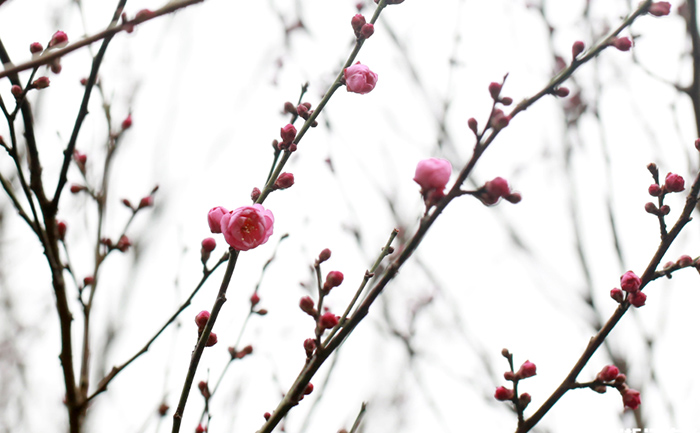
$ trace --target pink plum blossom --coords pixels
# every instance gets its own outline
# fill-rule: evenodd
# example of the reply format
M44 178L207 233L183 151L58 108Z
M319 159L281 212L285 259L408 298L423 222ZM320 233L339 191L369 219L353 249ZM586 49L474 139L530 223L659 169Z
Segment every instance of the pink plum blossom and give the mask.
M211 209L208 214L208 222L210 229L212 233L221 233L222 231L220 221L223 215L229 213L229 211L222 207L218 206Z
M451 174L451 165L449 161L438 158L430 158L421 161L418 163L413 180L419 184L424 192L435 189L442 191L448 182Z
M368 93L374 89L378 79L378 75L370 70L368 67L357 62L356 64L345 69L344 73L344 77L347 89L347 91L355 93L364 94Z
M233 248L240 251L246 251L252 249L265 243L273 233L274 216L270 210L266 210L261 204L255 204L254 205L241 207L222 216L220 220L220 224L221 230L227 243Z

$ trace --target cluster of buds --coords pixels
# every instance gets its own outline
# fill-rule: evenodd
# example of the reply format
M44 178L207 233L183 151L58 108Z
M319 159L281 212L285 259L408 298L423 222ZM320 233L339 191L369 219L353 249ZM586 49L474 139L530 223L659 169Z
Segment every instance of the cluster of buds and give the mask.
M506 115L500 108L494 108L494 109L489 120L489 126L495 130L499 130L506 127L510 121L510 116ZM509 97L501 97L502 83L493 82L489 84L488 89L494 104L499 103L505 106L512 105L513 99Z
M204 310L197 314L195 318L195 322L198 327L198 338L201 337L202 332L203 332L210 317L210 312ZM218 341L217 335L213 332L211 332L207 339L205 346L210 347L216 344Z
M313 106L308 102L304 102L296 106L292 103L288 101L284 105L284 111L289 114L296 115L300 117L305 120L308 120L309 118L314 112L311 108ZM318 126L318 122L314 120L310 126L314 127Z
M511 366L511 370L504 373L504 378L509 381L513 382L513 388L508 388L501 386L496 389L494 396L498 401L512 401L521 413L531 401L531 397L528 393L516 394L516 388L519 381L536 375L536 365L528 360L523 363L517 372L512 371L512 355L507 349L503 349L501 354L508 359Z
M497 177L492 180L485 183L477 192L476 197L486 205L494 205L502 198L509 202L514 204L519 203L522 199L521 193L516 192L512 192L510 187L506 179L499 177Z
M357 14L351 19L351 24L354 32L357 39L366 39L370 37L374 32L374 27L372 23L367 23L365 17L361 14Z
M652 163L647 166L656 181L657 181L649 186L648 191L649 195L653 197L657 197L659 202L658 206L651 202L645 203L645 211L658 217L662 217L666 215L670 212L670 207L662 203L667 194L681 192L685 190L685 182L682 176L669 172L666 177L663 185L659 185L658 180L658 169L656 165Z
M623 406L632 409L637 409L641 403L641 400L639 391L629 388L626 382L626 376L620 373L618 368L613 365L607 365L597 374L594 382L590 384L591 389L599 393L605 393L608 387L614 387L619 391L623 400Z
M615 288L611 290L610 294L613 299L619 303L624 302L624 295L623 291L627 293L627 299L632 306L639 307L644 306L647 298L646 294L641 291L641 280L633 271L628 271L620 277L620 284L621 288Z

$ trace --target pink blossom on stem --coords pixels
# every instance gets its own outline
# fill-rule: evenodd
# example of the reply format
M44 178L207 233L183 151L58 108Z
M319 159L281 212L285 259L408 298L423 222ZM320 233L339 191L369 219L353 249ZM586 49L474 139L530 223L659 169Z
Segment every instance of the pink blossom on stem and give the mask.
M208 222L210 229L212 233L221 233L222 231L220 223L221 219L223 215L229 213L229 211L222 207L218 206L211 209L208 214Z
M672 173L668 173L665 180L665 189L670 192L682 192L685 188L684 184L684 180L682 176Z
M671 3L663 1L661 2L655 2L650 5L648 10L651 15L659 17L660 16L664 16L669 15L671 7Z
M236 250L245 251L255 248L267 242L273 231L274 217L271 211L265 209L261 204L254 204L251 206L244 206L225 214L221 217L220 224L221 230L227 243Z
M614 381L619 374L619 370L616 366L612 365L607 365L597 374L596 379L597 380L605 382Z
M496 389L494 396L497 400L501 401L505 401L512 400L514 396L514 391L511 389L506 388L502 386Z
M378 79L378 75L370 70L366 65L362 65L359 61L357 63L349 67L344 70L344 78L348 93L349 92L364 94L371 92L374 88Z
M638 291L641 285L641 279L632 271L628 271L620 277L621 284L621 289L628 292L633 293Z

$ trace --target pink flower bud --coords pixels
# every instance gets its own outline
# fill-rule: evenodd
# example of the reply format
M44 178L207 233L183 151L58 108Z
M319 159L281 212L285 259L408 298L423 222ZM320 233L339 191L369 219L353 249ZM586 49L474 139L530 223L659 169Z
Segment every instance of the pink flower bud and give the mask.
M360 36L361 34L362 38L366 39L373 35L374 31L374 27L373 24L368 23L363 25L360 31Z
M663 1L661 2L655 2L650 5L648 11L651 15L659 17L660 16L664 16L669 15L671 7L671 3Z
M360 33L362 28L366 23L366 21L365 17L361 14L356 14L351 20L351 25L355 34L356 37L360 37Z
M528 378L536 375L536 365L528 360L524 362L516 374L516 378L523 379Z
M621 289L628 292L632 293L637 292L640 288L641 284L641 280L635 273L631 271L627 271L626 273L622 275L620 279Z
M42 52L43 50L43 45L37 42L33 42L35 43L30 44L30 52L33 54L37 54Z
M623 374L618 374L618 375L615 379L615 384L618 385L624 384L626 381L626 376Z
M145 20L153 16L154 16L154 12L148 9L140 9L135 15L134 20L139 21Z
M210 237L203 239L201 245L202 245L202 249L207 252L210 253L214 250L216 246L216 240Z
M322 250L318 258L318 263L322 263L326 261L331 257L331 253L330 249L326 248L327 249Z
M312 298L308 296L305 296L300 299L299 305L301 310L308 314L312 316L316 316L315 304Z
M122 235L116 245L115 248L119 250L124 253L124 252L128 251L129 248L132 244L129 239L126 235Z
M504 372L504 379L510 381L514 381L515 379L515 374L511 371L508 371Z
M64 240L67 230L67 225L65 222L61 221L57 221L56 227L57 229L58 239L60 240Z
M657 206L653 203L651 202L649 202L645 204L644 208L646 212L651 214L656 215L658 214L658 210Z
M124 130L129 129L132 125L132 117L130 113L123 121L121 125L122 130Z
M307 119L309 115L309 108L303 104L299 104L295 109L296 114L305 119Z
M492 116L490 120L490 126L496 129L502 129L509 125L510 117L506 115L503 111L499 109L495 109Z
M203 381L198 382L198 387L203 397L207 399L210 397L210 393L207 382Z
M255 307L260 301L260 298L258 294L254 292L250 299L251 307Z
M309 383L305 388L303 393L304 395L308 395L312 393L314 388L313 384Z
M492 180L487 182L484 186L487 192L491 195L497 197L503 197L509 195L510 189L507 180L500 177L497 177Z
M275 189L286 189L294 185L294 177L292 173L288 173L284 172L286 173L281 173L277 180L275 181L274 186Z
M686 267L692 265L693 261L693 260L690 256L686 255L682 255L678 260L677 262L680 267Z
M196 323L200 331L200 332L205 328L206 324L210 317L210 315L209 311L205 310L202 311L196 315L195 319L195 323Z
M364 94L371 92L374 88L378 79L378 75L370 70L367 66L363 65L358 61L357 63L349 67L344 70L344 78L348 93L349 92Z
M86 155L81 153L77 150L74 150L74 154L73 155L75 160L78 164L79 166L83 166L83 168L87 161L87 157Z
M470 130L476 135L478 135L478 123L476 119L474 118L469 118L467 123Z
M640 392L636 390L629 388L624 388L621 392L622 397L624 406L633 410L637 409L640 406L641 402Z
M584 42L580 41L576 41L572 46L572 55L573 59L577 59L575 58L584 51L585 46Z
M210 347L215 345L216 343L217 345L218 339L216 334L217 333L211 332L209 336L205 345L205 347Z
M305 340L303 344L307 357L312 357L313 353L316 348L316 343L314 339L313 338L309 338Z
M288 144L293 142L293 141L296 136L297 132L296 128L292 125L288 124L281 128L280 133L282 139L282 143L284 144Z
M522 199L521 193L515 192L504 197L505 200L511 203L515 204L519 203Z
M450 178L452 168L450 162L446 160L437 158L430 158L425 160L420 161L417 165L413 180L420 185L423 192L426 192L435 189L441 191L444 189Z
M505 106L509 106L512 104L513 100L511 97L503 97L500 99L500 103Z
M501 386L497 388L495 393L494 396L497 400L501 401L505 401L512 400L514 397L514 391Z
M43 89L49 87L50 83L50 81L48 77L44 76L37 78L32 84L33 87L37 89Z
M662 193L662 188L657 184L651 184L648 189L648 192L650 196L656 197L660 196Z
M664 205L659 208L659 214L664 216L669 214L670 210L670 208L668 205Z
M253 202L256 202L260 196L261 194L260 188L254 187L251 193L251 198Z
M226 241L231 247L239 251L246 251L257 247L267 242L273 231L274 217L271 211L265 209L261 204L254 204L251 206L244 206L223 215L220 220L220 227Z
M570 92L568 88L566 87L560 87L556 89L553 92L554 95L560 97L564 97L568 96Z
M612 299L619 303L623 302L624 296L622 291L618 288L615 288L611 290L610 295Z
M74 185L71 185L70 190L71 193L76 194L82 191L86 190L86 187L81 185L76 184L72 184Z
M630 304L638 308L645 305L645 302L647 298L646 294L641 291L636 291L638 292L631 293L628 297Z
M323 291L327 293L333 288L338 286L342 284L344 276L341 272L337 271L332 271L327 274L326 280L323 286Z
M696 139L694 144L696 149L696 150L700 151L700 139Z
M207 431L206 426L205 428L202 424L198 424L195 430L195 433L203 433Z
M208 214L208 222L210 229L212 233L221 233L222 231L220 223L221 219L225 213L228 215L229 211L222 207L218 206L211 209Z
M489 84L488 89L491 96L493 100L498 101L499 97L502 87L501 83L493 82Z
M49 43L48 47L53 47L60 48L65 47L68 43L68 38L65 32L61 31L57 31L52 37L50 42Z
M619 374L619 370L616 366L612 365L606 365L597 375L595 380L606 382L614 381Z
M673 173L668 173L666 177L664 186L667 191L672 192L680 192L685 189L683 177Z
M518 398L520 408L523 409L527 407L531 401L531 397L529 393L523 393L519 396L519 400Z
M152 207L154 200L153 196L149 195L149 196L144 197L140 200L138 208L140 209L148 207Z
M319 321L319 324L322 329L331 329L338 325L338 317L334 314L330 312L325 312L321 317Z
M629 51L632 45L632 41L627 37L616 37L611 43L611 45L621 51Z
M23 91L21 87L18 85L12 85L11 87L11 91L12 95L16 98L18 98L22 95Z
M84 277L83 281L84 287L89 286L94 284L94 277L90 276L85 276L87 277Z

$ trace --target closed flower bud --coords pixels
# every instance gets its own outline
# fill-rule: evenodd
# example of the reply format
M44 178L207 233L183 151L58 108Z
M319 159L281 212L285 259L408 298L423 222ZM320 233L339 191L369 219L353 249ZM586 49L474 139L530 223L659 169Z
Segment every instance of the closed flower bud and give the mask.
M505 106L509 106L512 104L513 100L511 97L504 97L500 99L500 103Z
M129 114L123 121L121 125L122 130L124 130L129 129L132 125L133 123L131 114Z
M35 42L30 44L30 52L33 54L37 54L42 52L43 50L43 45L37 42Z
M82 191L86 190L86 187L81 185L73 184L72 186L71 184L70 191L71 193L76 194Z
M316 342L313 338L309 338L305 340L303 344L307 357L312 357L313 353L316 348Z
M497 388L495 393L494 396L497 400L501 401L505 401L512 400L514 396L514 391L501 386Z
M67 225L66 223L62 221L58 221L56 225L58 237L59 240L64 240L67 230Z
M469 118L467 123L470 130L476 135L478 134L478 123L476 119L474 118Z
M309 383L305 388L303 393L305 394L303 395L308 395L312 393L314 388L313 384Z
M629 409L636 410L640 406L641 402L640 392L636 390L629 388L625 388L621 391L621 395L623 400L624 407L631 408Z
M209 336L205 345L205 347L209 347L213 346L218 343L218 338L216 334L213 332L211 332Z
M619 303L623 302L624 296L622 291L618 288L615 288L611 290L610 295L612 299Z
M492 180L487 182L484 187L489 194L496 197L503 197L509 195L510 191L510 188L507 181L501 177L497 177Z
M555 89L553 93L557 96L560 97L564 97L568 96L570 92L568 88L566 87L560 87L556 89Z
M207 382L203 381L198 382L198 387L202 396L206 399L210 398L210 393Z
M209 319L210 315L209 311L204 310L202 311L196 315L195 319L195 323L196 323L200 331L205 327L207 322Z
M210 237L204 239L201 244L203 250L210 253L214 250L216 246L216 240Z
M284 112L290 114L295 114L298 112L297 111L293 103L288 101L284 103Z
M255 307L260 301L260 298L258 294L254 292L250 299L251 307Z
M492 116L490 120L490 126L496 129L502 129L509 125L510 117L506 115L503 111L499 109L495 109Z
M669 214L670 210L670 208L668 205L664 205L659 208L659 214L664 216Z
M528 360L528 361L524 362L516 374L515 374L517 378L522 379L531 377L536 375L536 365Z
M511 203L515 204L519 203L522 199L522 195L518 192L514 192L504 197L505 200Z
M338 317L334 314L330 312L327 312L322 315L319 321L319 324L322 329L331 329L338 325Z
M620 277L621 289L627 292L633 293L639 291L641 284L641 280L633 271L628 271Z
M362 65L359 61L357 63L349 67L344 70L344 78L347 90L349 92L361 94L367 94L373 90L378 80L378 75L372 71L365 65Z
M680 267L685 267L690 266L693 262L693 260L690 256L686 255L682 255L678 260L677 262Z
M140 200L138 208L141 209L146 207L150 207L152 206L154 201L153 196L149 195L149 196L144 197Z
M664 16L669 15L671 7L671 3L663 1L661 2L653 2L649 7L648 11L651 15L659 17L660 16Z
M582 53L585 47L585 46L584 42L580 41L576 41L572 46L572 56L575 60L577 56Z
M292 142L296 136L297 132L296 128L291 124L288 124L283 127L282 127L280 131L280 135L282 139L282 144L287 144L292 143Z
M11 87L11 91L12 95L16 98L18 98L22 95L23 91L21 87L18 85L12 85Z
M632 41L627 37L616 37L611 43L611 45L621 51L629 51L632 45Z
M284 172L286 173L281 173L277 180L275 181L274 186L275 189L286 189L294 185L294 176L292 173L288 173Z
M221 224L221 219L224 214L228 214L230 212L222 207L218 206L211 209L208 213L208 222L210 229L212 233L222 233Z
M48 77L44 76L37 78L32 84L33 87L37 89L43 89L49 87L50 83L50 81Z
M660 196L662 193L662 188L657 184L651 184L648 189L648 192L650 196L656 197Z
M57 31L52 37L51 41L50 41L48 46L51 47L60 48L65 47L68 43L68 38L65 32L61 31Z
M374 31L374 27L373 24L368 23L363 25L360 31L360 33L361 37L366 39L373 35Z
M94 284L94 277L90 276L86 276L83 280L84 287L90 286Z
M519 400L519 405L521 409L525 409L529 404L531 401L531 397L529 393L522 393L519 397L518 402Z
M631 293L628 297L630 304L638 308L645 305L645 302L647 298L646 294L641 291L636 291L638 292Z
M253 202L256 202L260 196L261 194L260 188L254 187L251 193L251 198Z
M499 98L500 93L502 88L502 85L496 82L493 82L489 84L488 89L491 96L493 100L497 101Z
M132 245L130 240L127 236L123 235L122 235L116 245L115 248L119 250L124 253L128 250L128 248Z
M664 186L667 191L672 192L680 192L685 189L684 185L684 181L683 177L673 173L668 173L666 177Z
M308 314L312 316L315 316L316 312L315 307L314 309L315 304L312 298L308 296L305 296L300 299L299 305L301 310Z
M656 215L658 214L658 210L657 206L653 203L651 202L647 202L644 207L645 211L651 214Z
M322 250L318 258L318 263L322 263L326 261L331 257L331 253L330 249L326 248L327 249Z
M514 381L515 379L515 374L511 371L506 371L504 374L504 379L508 380L509 381Z
M606 365L597 375L595 380L606 382L614 381L619 374L619 370L616 366L612 365Z
M344 276L341 272L337 271L332 271L327 274L326 280L323 286L323 291L327 293L333 288L338 286L342 284Z
M356 14L351 20L351 25L355 34L356 37L359 37L362 27L366 24L366 20L364 16L360 14Z

